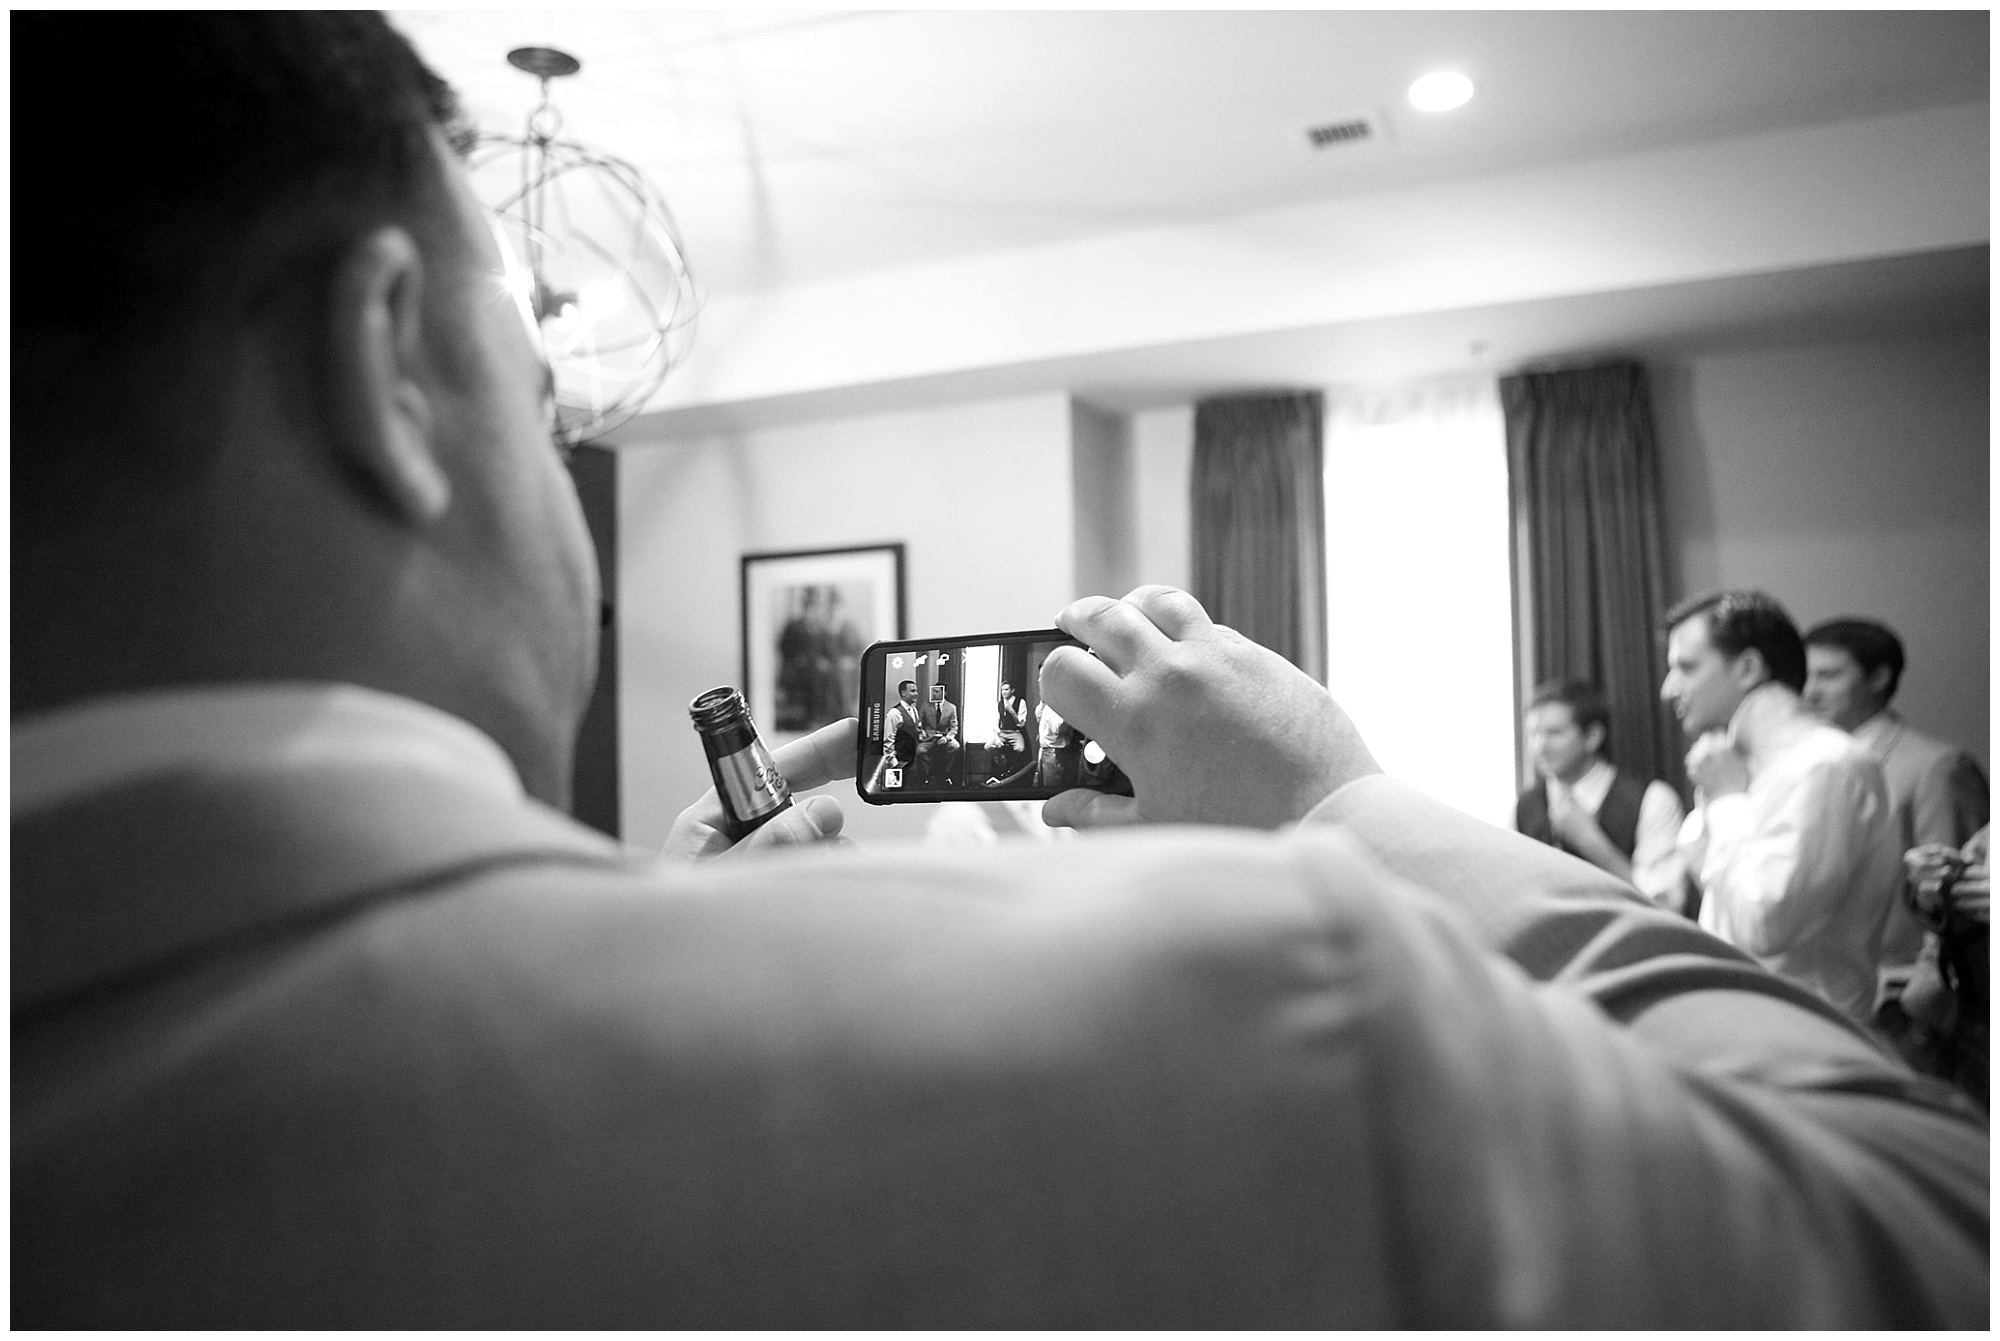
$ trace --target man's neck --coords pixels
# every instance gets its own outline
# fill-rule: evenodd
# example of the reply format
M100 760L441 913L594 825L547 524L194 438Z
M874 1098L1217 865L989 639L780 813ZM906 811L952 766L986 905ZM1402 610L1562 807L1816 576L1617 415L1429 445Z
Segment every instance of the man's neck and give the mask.
M1573 787L1592 771L1602 760L1600 756L1590 755L1568 772L1557 772L1554 777L1565 786Z
M1752 689L1735 711L1727 728L1729 740L1750 762L1754 771L1768 755L1785 747L1813 728L1826 726L1803 712L1799 694L1781 681L1767 680Z

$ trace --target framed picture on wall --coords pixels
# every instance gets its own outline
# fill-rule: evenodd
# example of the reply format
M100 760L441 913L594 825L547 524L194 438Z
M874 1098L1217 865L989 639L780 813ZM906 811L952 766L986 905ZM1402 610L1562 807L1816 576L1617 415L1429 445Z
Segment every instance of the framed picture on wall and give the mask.
M872 642L904 637L904 544L887 543L822 550L752 553L742 557L741 586L743 685L748 706L762 734L773 740L790 739L855 713L858 698L860 653Z

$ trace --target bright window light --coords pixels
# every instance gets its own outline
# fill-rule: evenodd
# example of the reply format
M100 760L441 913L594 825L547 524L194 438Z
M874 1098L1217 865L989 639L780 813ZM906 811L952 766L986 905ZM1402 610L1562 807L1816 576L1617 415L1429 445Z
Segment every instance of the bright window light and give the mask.
M1380 393L1328 395L1325 426L1329 690L1350 714L1383 770L1480 819L1511 828L1514 797L1514 674L1504 425L1495 381L1484 379Z
M976 647L966 649L963 669L962 694L965 701L959 705L962 730L960 738L965 745L990 743L997 736L998 716L999 652L998 646Z
M1436 112L1455 109L1467 103L1473 95L1474 87L1471 80L1463 74L1453 71L1439 71L1422 76L1411 85L1408 91L1409 101L1420 110Z

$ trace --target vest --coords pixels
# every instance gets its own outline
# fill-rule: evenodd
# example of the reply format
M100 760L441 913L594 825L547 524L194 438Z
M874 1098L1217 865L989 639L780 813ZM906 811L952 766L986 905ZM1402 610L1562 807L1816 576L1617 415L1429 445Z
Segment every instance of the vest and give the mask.
M1614 846L1629 860L1634 852L1640 812L1646 786L1620 771L1616 771L1614 779L1596 816L1596 820ZM1516 809L1517 831L1542 842L1568 851L1555 837L1549 821L1546 787L1540 782L1520 794Z

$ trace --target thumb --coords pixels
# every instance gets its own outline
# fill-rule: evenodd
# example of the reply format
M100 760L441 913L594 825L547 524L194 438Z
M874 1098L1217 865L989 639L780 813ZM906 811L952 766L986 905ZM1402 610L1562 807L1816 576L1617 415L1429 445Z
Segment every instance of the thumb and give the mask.
M1051 826L1081 829L1105 828L1145 823L1136 798L1110 794L1079 788L1063 792L1046 802L1042 812L1043 822Z

